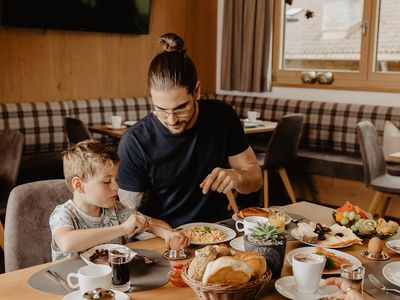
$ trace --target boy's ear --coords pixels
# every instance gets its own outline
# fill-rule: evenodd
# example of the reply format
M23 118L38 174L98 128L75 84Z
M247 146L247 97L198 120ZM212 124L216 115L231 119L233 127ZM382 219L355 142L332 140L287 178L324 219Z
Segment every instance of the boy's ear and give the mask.
M80 177L76 176L72 178L71 183L72 186L74 191L81 193L85 192L84 191L83 181Z

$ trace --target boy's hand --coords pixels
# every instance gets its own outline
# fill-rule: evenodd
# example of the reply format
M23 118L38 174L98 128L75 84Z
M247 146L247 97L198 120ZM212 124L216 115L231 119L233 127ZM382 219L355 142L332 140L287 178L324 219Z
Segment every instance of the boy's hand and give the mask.
M185 235L182 232L170 231L166 239L165 238L165 243L166 249L172 249L174 250L183 249L187 248L190 244L190 239Z
M149 224L146 218L142 216L132 214L127 220L123 223L122 224L125 230L125 234L132 234L130 233L136 234L145 231Z

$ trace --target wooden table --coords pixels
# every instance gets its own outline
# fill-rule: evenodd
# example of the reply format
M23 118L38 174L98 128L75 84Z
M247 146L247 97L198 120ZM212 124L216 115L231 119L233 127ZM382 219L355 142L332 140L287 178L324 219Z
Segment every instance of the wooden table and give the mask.
M61 299L62 296L42 292L29 288L27 284L29 277L38 271L52 264L48 263L0 275L0 299L28 299L32 300ZM188 299L197 299L194 293L189 287L183 288L174 287L171 282L159 288L130 294L131 299L137 299L150 300L159 299L165 300ZM286 206L286 212L302 215L309 219L327 224L331 224L333 222L331 214L333 209L310 203L304 202L300 202ZM131 248L143 248L152 250L161 254L164 250L164 243L162 239L158 238L154 238L148 240L131 243L127 245ZM365 248L365 245L353 245L351 247L340 249L360 259L364 266L368 267L378 263L365 259L360 256L360 252ZM274 289L274 281L271 281L268 287L259 299L286 299ZM297 241L289 241L287 244L286 253L294 249L305 245ZM282 277L292 275L291 266L285 261L282 272ZM385 247L385 251L391 256L390 262L396 261L400 260L399 255L390 250ZM382 292L378 292L378 299L384 299L385 295L389 299L400 299L394 294L386 294ZM369 280L365 280L364 286L368 284Z
M105 135L118 139L120 139L127 130L127 128L119 129L110 129L108 126L104 125L91 125L93 126L88 126L89 131ZM260 126L248 128L245 127L244 130L245 134L265 133L272 132L276 128L277 122L267 121L259 121Z

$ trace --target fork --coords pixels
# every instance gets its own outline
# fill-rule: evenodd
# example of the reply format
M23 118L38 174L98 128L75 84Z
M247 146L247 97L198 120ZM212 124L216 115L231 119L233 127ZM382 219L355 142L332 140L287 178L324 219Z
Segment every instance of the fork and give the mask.
M368 277L374 286L379 289L386 292L395 292L400 294L400 290L394 289L386 288L386 286L381 282L372 274L368 274Z
M304 217L302 217L298 219L292 219L291 222L295 224L299 223L300 221L304 219Z

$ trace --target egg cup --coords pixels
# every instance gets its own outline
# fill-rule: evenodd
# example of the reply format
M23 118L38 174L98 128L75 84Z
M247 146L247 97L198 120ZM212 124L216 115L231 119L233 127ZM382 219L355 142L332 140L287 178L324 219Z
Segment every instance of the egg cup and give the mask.
M382 251L382 252L377 254L375 253L370 253L367 249L361 252L361 256L368 259L378 261L384 261L389 259L390 257L390 255Z

